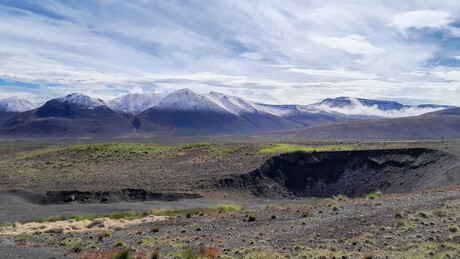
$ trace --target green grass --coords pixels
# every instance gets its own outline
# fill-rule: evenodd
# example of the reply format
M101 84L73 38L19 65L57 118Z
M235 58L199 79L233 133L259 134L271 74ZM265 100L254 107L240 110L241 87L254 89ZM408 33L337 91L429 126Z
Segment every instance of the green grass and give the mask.
M339 195L334 199L339 202L341 201L345 201L349 198L347 196L343 195Z
M74 252L79 253L85 250L90 249L94 249L98 248L98 245L91 241L84 240L78 239L69 238L62 241L61 245L71 247L71 250Z
M278 144L274 145L271 145L266 147L259 151L262 153L286 153L300 151L306 152L321 151L326 151L347 150L353 150L357 148L359 146L355 145L342 145L320 146L306 146L302 145L284 144Z
M66 148L61 151L73 151L77 152L86 151L93 151L110 153L131 154L160 154L173 151L180 151L185 149L206 147L211 145L206 143L194 144L179 145L173 146L167 146L148 144L138 144L122 143L117 144L99 144L81 145L77 145Z
M366 199L371 200L377 199L378 198L383 195L381 192L375 192L377 193L373 193L366 195Z
M141 144L125 143L117 143L113 144L91 144L85 145L53 146L31 150L22 151L11 154L8 159L0 160L0 171L8 172L11 178L24 177L30 178L40 172L40 177L44 177L41 173L50 169L57 169L73 167L83 164L94 163L117 160L131 156L157 156L165 154L176 153L193 148L206 149L211 144L205 143L195 144L173 145ZM231 152L223 150L222 152Z
M243 207L236 205L221 205L214 207L210 208L198 209L184 209L180 210L174 209L168 210L156 209L150 210L150 214L161 216L172 216L170 217L179 216L195 215L206 214L214 214L230 212L235 212L239 211L243 209Z
M213 147L210 149L210 153L214 155L223 156L228 156L232 154L236 153L248 147L247 145L241 145L237 146L221 146Z
M210 208L196 209L181 209L183 210L175 209L168 210L162 209L154 209L147 211L130 211L116 212L112 214L102 216L84 215L77 215L69 217L54 217L42 219L35 221L39 223L51 222L64 221L68 220L73 219L77 221L86 220L93 220L97 218L123 219L128 220L138 219L146 217L150 215L163 216L168 216L172 217L192 215L209 214L214 214L230 212L235 212L239 211L243 209L243 207L236 205L221 205L214 207Z

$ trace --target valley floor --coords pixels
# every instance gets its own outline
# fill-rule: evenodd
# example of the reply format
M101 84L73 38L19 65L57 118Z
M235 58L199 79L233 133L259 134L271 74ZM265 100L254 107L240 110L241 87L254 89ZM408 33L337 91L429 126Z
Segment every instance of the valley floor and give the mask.
M161 258L212 258L212 254L216 253L223 258L414 258L458 258L460 254L460 186L442 189L395 195L371 195L366 198L349 199L342 197L295 205L271 206L261 209L244 209L239 211L199 215L192 213L188 216L174 216L164 220L118 226L114 225L105 230L86 228L76 230L63 228L43 231L38 227L34 233L0 235L0 251L4 258L60 258L65 256L71 258L109 258L128 247L132 248L132 254L140 258L149 258L153 254L160 254ZM20 229L21 224L3 227L3 233ZM44 222L42 229L49 223ZM95 225L88 221L87 225Z

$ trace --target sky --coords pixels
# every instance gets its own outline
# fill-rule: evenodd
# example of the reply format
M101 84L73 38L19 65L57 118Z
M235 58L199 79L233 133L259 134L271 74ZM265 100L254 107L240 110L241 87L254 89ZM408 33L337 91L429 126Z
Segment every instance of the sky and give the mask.
M367 1L281 0L190 0L85 0L73 1L41 0L0 0L0 99L16 96L38 102L76 92L107 100L129 93L152 92L168 93L183 88L189 88L198 93L218 92L242 97L254 101L276 104L310 104L326 98L345 96L373 99L393 100L408 104L434 103L460 106L460 1L398 0Z

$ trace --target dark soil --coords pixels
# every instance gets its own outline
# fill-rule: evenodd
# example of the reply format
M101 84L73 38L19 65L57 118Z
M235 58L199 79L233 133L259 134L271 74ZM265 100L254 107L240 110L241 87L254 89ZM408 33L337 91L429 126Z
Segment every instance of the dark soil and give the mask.
M258 169L246 174L220 180L218 186L224 189L249 189L254 195L266 197L332 197L340 194L352 197L361 197L369 193L379 191L386 193L396 193L447 186L458 183L458 158L451 154L437 150L422 148L414 148L410 149L365 150L351 151L319 152L310 153L298 152L278 155L271 158Z
M19 196L25 199L30 203L46 205L47 204L53 204L75 202L79 202L86 203L84 202L95 203L100 202L102 203L128 201L176 201L180 199L192 199L201 198L202 196L198 194L178 193L155 193L140 189L125 189L118 191L80 191L76 190L68 191L48 191L44 194L13 190L3 192L12 195Z

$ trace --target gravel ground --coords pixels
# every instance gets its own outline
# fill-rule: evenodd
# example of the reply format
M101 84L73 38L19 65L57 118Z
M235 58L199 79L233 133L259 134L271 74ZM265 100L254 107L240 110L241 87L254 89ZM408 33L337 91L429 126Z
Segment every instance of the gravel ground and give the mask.
M149 255L158 249L163 258L180 258L177 253L198 252L200 247L214 247L221 256L255 258L281 258L286 257L299 258L426 258L432 254L434 258L458 258L460 254L460 237L451 227L460 224L460 186L447 189L394 195L386 195L372 199L323 200L299 205L268 206L264 209L248 210L238 212L210 215L174 218L152 224L141 224L122 229L113 229L108 237L98 237L102 234L88 231L81 233L45 233L28 236L1 236L0 253L8 258L48 258L54 256L58 258L65 256L79 258L107 258L124 247L134 247L140 257ZM72 252L72 244L81 241L98 246L98 249L86 248L78 253ZM257 220L250 222L246 214L254 214ZM152 226L157 226L160 232L151 232Z

